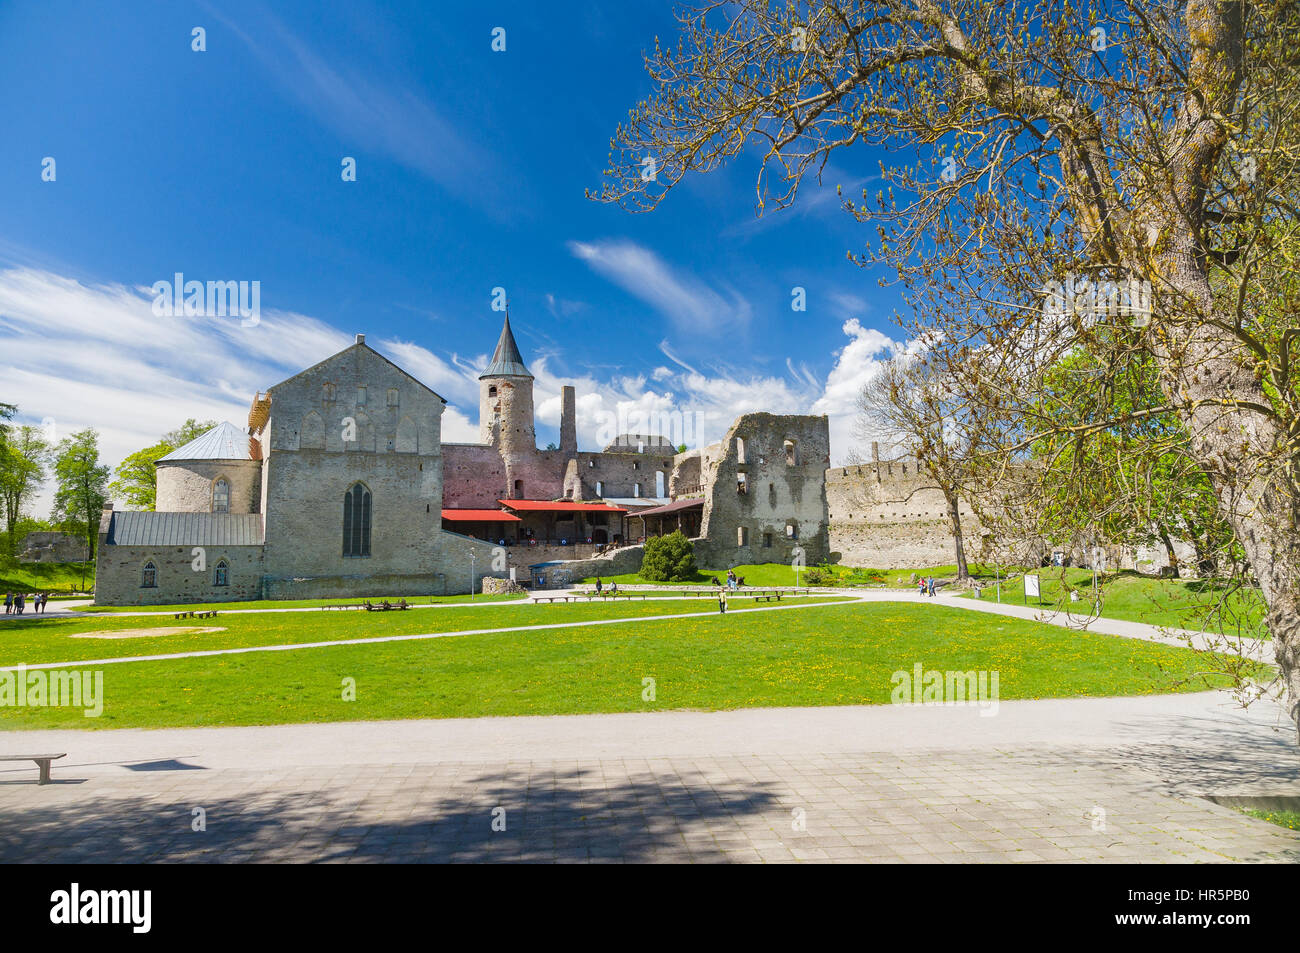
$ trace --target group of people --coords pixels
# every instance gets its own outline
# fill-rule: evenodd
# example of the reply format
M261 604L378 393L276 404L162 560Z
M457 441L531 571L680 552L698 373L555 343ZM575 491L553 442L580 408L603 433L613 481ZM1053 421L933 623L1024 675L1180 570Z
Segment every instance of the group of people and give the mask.
M918 580L918 594L921 596L927 596L934 597L936 594L936 584L933 576L928 576Z
M5 615L13 614L20 615L24 613L27 603L27 596L23 593L17 593L7 592L5 596ZM50 594L46 593L36 593L32 595L32 606L33 614L44 613Z
M744 586L744 577L738 577L733 570L729 570L726 577L726 588L732 590L740 588ZM711 580L711 584L715 587L723 586L715 575Z

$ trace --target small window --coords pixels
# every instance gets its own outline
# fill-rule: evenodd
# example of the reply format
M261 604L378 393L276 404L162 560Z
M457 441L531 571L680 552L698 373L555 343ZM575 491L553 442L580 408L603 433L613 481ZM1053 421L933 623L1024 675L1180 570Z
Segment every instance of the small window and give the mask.
M603 497L603 484L601 481L597 481L595 487L597 497Z
M596 462L594 458L588 460L589 468L595 468Z
M335 384L331 382L327 382L323 384L322 393L323 400L333 402L336 398L336 393Z
M214 575L214 585L220 587L225 587L229 585L229 567L227 561L223 559L216 564Z
M157 579L157 567L151 560L144 565L142 572L142 580L141 584L142 588L157 588L158 584Z
M737 528L737 546L747 546L749 542L749 532L748 528L743 526Z
M740 494L747 494L747 474L743 473L737 473L737 492Z
M212 494L212 512L224 514L229 512L230 493L230 486L227 480L220 478L214 484Z
M488 397L493 398L497 397L497 385L490 385L488 389Z
M798 535L797 526L792 523L786 525L786 536L790 539L797 539Z
M639 461L634 461L632 465L633 470L639 470Z
M763 548L771 548L773 543L773 538L771 532L763 533Z
M514 487L515 499L523 499L523 484L521 480L515 480L513 485Z
M641 495L641 483L634 483L634 497L639 498Z
M364 384L357 387L357 404L360 406L364 406L367 401L367 388Z
M387 405L390 407L397 407L399 404L399 391L395 388L390 388L387 392Z
M794 466L798 465L798 452L796 444L793 440L785 440L784 445L787 466Z
M736 438L735 443L737 459L737 463L742 464L746 463L745 447L744 440L740 438Z

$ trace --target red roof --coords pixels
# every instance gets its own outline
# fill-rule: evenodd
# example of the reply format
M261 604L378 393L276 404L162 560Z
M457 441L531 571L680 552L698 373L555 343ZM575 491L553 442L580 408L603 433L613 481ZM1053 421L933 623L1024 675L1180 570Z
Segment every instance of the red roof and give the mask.
M628 511L623 508L613 507L599 503L581 503L569 501L555 501L521 500L503 499L498 501L505 506L521 512L590 512L623 513Z
M442 518L449 521L458 522L491 521L518 522L520 518L511 513L502 510L482 509L442 509Z

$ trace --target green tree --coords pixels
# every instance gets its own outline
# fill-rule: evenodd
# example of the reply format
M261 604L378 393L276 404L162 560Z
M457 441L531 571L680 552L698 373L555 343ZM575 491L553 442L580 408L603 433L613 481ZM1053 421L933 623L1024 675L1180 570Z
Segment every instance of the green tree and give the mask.
M156 503L156 461L184 445L216 425L216 421L197 421L191 418L178 428L163 435L158 443L131 454L125 458L115 471L116 479L108 486L111 493L122 498L128 505L139 509L154 510Z
M693 543L679 530L667 535L648 538L645 544L640 576L647 581L692 581L696 574L696 567Z
M54 471L56 486L53 509L54 519L69 532L78 532L86 537L90 559L94 560L100 515L107 498L107 482L111 469L99 462L98 433L91 427L73 434L60 442L55 452Z
M25 425L17 428L12 428L7 440L0 447L0 499L3 503L6 526L6 548L11 555L17 551L17 529L21 520L23 506L45 479L45 468L50 448L39 428Z

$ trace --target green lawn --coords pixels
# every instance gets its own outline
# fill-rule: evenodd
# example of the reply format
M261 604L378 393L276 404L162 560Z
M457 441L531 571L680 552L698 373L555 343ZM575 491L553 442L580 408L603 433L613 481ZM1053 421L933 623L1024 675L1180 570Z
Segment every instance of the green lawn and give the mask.
M1256 637L1268 637L1263 625L1263 604L1257 590L1236 588L1217 580L1160 579L1131 572L1121 572L1102 577L1101 616L1154 625ZM1086 613L1092 601L1092 572L1083 569L1049 567L1035 571L1040 575L1042 592L1041 604L1068 608L1077 613ZM1023 576L1002 585L1002 601L1018 605L1024 602ZM1070 586L1079 590L1080 602L1070 603L1068 595ZM982 599L995 599L994 587L986 585Z
M400 596L297 600L253 600L249 601L181 604L150 606L87 606L77 611L105 613L142 612L166 612L222 610L305 608L318 608L326 606L353 605L368 600L372 603L382 602L386 599L393 603L405 598L410 605L425 605L512 601L518 601L527 598L522 594L496 594L471 596L467 594L455 596L428 596L406 597Z
M104 715L94 720L71 708L0 708L0 726L7 728L92 728L270 724L325 721L888 703L893 687L891 675L920 663L926 670L998 671L1000 699L1152 694L1209 687L1198 655L1182 648L1094 634L934 605L824 604L657 621L653 616L683 609L680 603L517 607L326 616L336 638L482 626L626 617L624 624L493 633L436 639L104 666ZM229 618L230 632L188 641L174 637L116 642L65 638L78 621L111 628L140 624L136 619L69 620L0 630L5 659L32 662L67 658L75 643L91 642L90 658L123 648L122 654L182 649L224 642L243 644L303 641L322 636L320 616L305 613ZM341 700L346 677L356 679L356 701ZM642 700L647 677L655 680L655 700Z
M92 618L28 617L0 622L0 665L87 660L257 646L332 641L437 632L451 632L610 619L636 618L717 610L716 601L710 597L668 601L638 600L533 605L505 603L375 613L360 611L221 614L211 619L176 619L168 617L107 614ZM160 634L113 639L72 637L82 633L108 634L126 630L156 631ZM170 629L216 627L225 631L167 634ZM832 597L801 599L798 604L838 601ZM754 603L732 598L732 609L752 607Z
M1249 816L1264 820L1277 825L1300 831L1300 812L1288 811L1268 811L1242 808L1241 812Z
M84 583L87 590L93 588L94 578L94 563L20 563L15 556L0 556L0 592L28 592L49 591L53 594L81 591L84 570Z

